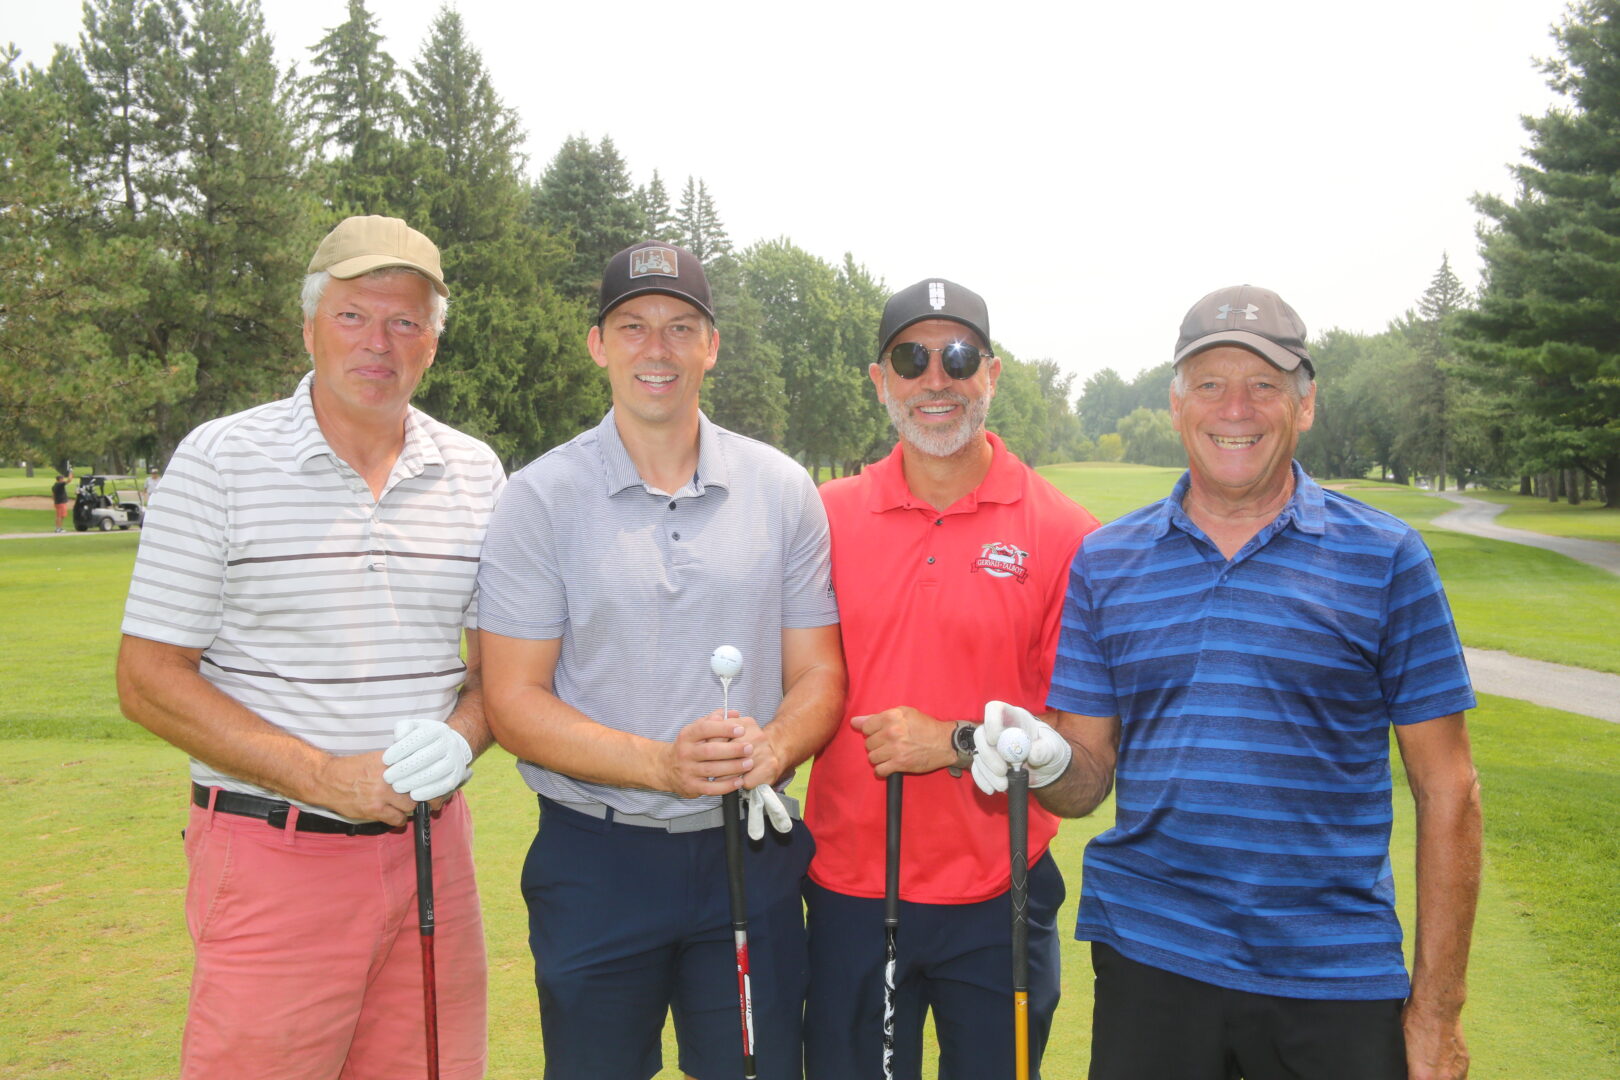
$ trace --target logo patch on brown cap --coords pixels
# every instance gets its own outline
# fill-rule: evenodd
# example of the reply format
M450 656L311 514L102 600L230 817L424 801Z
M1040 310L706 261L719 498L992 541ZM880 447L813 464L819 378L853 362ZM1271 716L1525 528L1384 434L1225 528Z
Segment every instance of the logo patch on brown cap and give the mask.
M652 275L674 277L679 277L678 262L678 254L674 249L665 247L648 247L631 252L629 278L634 279Z

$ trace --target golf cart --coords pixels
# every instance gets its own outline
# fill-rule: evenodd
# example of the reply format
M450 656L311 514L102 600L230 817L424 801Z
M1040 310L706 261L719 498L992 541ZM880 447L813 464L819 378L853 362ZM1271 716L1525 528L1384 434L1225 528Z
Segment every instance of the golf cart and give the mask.
M125 475L91 475L80 479L72 514L75 530L82 532L94 529L105 532L115 529L127 530L132 525L140 526L145 511L140 502L136 478Z

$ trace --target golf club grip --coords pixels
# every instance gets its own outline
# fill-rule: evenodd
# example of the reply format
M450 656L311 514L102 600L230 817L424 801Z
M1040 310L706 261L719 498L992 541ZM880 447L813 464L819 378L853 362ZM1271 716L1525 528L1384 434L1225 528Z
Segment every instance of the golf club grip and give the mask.
M725 854L737 974L743 1059L743 1074L746 1080L752 1080L756 1077L749 955L748 951L746 894L744 885L743 848L740 793L734 791L722 796L722 802Z
M1028 773L1022 767L1010 769L1008 774L1009 828L1011 874L1010 890L1012 925L1013 988L1016 994L1028 992L1028 954L1027 941L1028 919L1028 868L1027 861L1028 839Z
M1028 952L1028 772L1023 766L1010 768L1008 775L1009 821L1012 978L1014 1007L1015 1080L1029 1080Z
M884 1080L894 1080L893 1061L895 1046L895 1003L897 970L897 933L899 922L899 888L903 794L903 774L895 773L888 777L886 783L886 846L884 924L885 931L884 978L884 994L882 1024L882 1063Z
M416 869L420 933L425 937L434 934L435 922L431 846L431 816L429 806L426 802L417 802L414 812Z
M414 811L415 855L417 878L419 925L422 960L424 1007L424 1031L428 1080L438 1080L439 1076L434 938L435 918L434 907L431 841L431 815L428 803L418 801Z
M895 773L887 777L885 890L884 924L891 929L899 924L899 889L903 795L903 774Z

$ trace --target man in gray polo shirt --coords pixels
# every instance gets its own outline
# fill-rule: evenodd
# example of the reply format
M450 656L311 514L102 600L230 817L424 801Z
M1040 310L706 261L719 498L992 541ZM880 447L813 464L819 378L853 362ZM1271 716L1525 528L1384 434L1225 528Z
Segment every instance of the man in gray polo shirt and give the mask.
M491 449L413 409L408 402L435 353L448 296L435 244L396 218L354 217L341 222L318 247L303 285L304 339L314 365L290 397L203 424L178 446L143 529L124 619L117 680L124 714L191 755L192 808L184 840L190 873L185 910L196 953L180 1075L187 1078L346 1077L386 1080L426 1074L413 838L403 826L419 801L433 805L440 1075L469 1080L485 1072L485 961L465 799L452 794L489 740L478 691L476 640L461 659L463 629L475 625L476 560L504 474Z
M684 249L650 241L619 252L607 266L588 349L611 383L613 407L600 424L515 474L493 518L480 569L480 626L491 728L541 802L540 826L521 877L529 911L548 1077L641 1080L661 1069L660 1033L666 1012L674 1011L683 1072L701 1080L741 1075L736 981L719 798L737 789L757 800L827 741L839 719L845 681L830 576L828 522L805 469L766 445L714 426L698 408L702 379L716 361L719 343L702 263ZM806 962L799 888L812 851L804 825L781 820L784 831L753 840L745 856L759 1076L798 1077ZM721 716L721 686L708 667L711 651L724 643L741 649L745 668L730 690L734 716Z

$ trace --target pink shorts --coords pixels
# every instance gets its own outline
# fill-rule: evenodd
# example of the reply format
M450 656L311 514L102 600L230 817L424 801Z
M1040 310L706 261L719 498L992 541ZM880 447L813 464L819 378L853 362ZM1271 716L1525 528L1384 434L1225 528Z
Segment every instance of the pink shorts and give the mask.
M192 806L185 844L190 871L185 914L195 947L195 964L182 1051L182 1079L231 1077L235 1080L389 1080L426 1075L423 984L416 898L413 829L359 837L279 830L263 821ZM472 828L465 800L458 794L436 815L433 830L436 983L440 1066L443 1080L479 1080L486 1062L486 956L472 861Z

